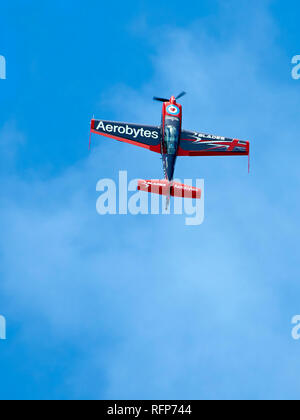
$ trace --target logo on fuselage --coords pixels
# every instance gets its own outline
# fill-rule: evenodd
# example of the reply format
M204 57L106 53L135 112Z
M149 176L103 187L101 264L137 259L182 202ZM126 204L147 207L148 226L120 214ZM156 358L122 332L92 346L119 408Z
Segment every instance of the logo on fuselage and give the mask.
M179 107L176 106L176 105L170 104L172 105L167 106L166 110L168 114L175 115L179 115L180 111Z

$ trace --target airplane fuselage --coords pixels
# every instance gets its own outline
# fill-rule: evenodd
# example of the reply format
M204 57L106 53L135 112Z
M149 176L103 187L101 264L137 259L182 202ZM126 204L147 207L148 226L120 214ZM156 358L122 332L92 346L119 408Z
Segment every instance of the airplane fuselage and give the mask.
M176 103L176 100L174 96L172 96L169 102L164 102L162 110L162 123L161 127L162 133L162 137L161 152L162 156L164 173L167 180L171 182L173 179L175 166L181 133L182 119L182 106Z
M182 106L176 101L186 93L182 92L176 98L173 96L169 99L158 97L152 98L163 103L162 110L162 118L160 126L146 125L91 119L91 133L97 134L120 141L135 145L149 150L153 152L161 154L165 179L162 184L167 186L169 190L167 197L174 195L174 172L177 156L238 156L249 155L250 149L250 145L249 141L244 141L234 138L219 136L192 131L182 130ZM156 180L150 180L148 183L152 185L157 184ZM184 189L181 185L179 190L183 191Z
M169 100L165 98L155 97L153 99L163 103L162 112L162 120L160 126L145 125L92 119L90 132L147 149L153 152L161 154L162 157L165 180L138 180L138 190L149 192L166 196L166 208L169 208L170 196L201 199L201 189L187 186L174 181L174 172L177 156L242 156L249 155L250 149L250 145L249 141L244 141L234 138L219 136L192 131L182 130L182 106L176 101L186 94L182 92L175 98L173 95Z

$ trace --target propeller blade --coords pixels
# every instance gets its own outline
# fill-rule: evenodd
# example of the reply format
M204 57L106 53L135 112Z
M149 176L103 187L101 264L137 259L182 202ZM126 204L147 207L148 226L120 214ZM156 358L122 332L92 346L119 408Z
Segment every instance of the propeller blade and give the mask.
M186 92L184 91L180 93L176 98L176 100L179 99L185 95L186 95Z
M167 102L170 100L168 99L157 97L153 97L153 101L154 100L162 102Z

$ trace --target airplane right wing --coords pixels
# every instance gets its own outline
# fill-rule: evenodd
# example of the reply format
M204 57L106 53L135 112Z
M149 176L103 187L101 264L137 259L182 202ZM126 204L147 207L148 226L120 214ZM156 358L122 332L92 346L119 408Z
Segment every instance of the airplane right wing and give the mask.
M249 155L250 147L250 143L247 141L245 141L207 134L199 133L190 131L182 130L180 142L178 152L178 156L227 156L232 155Z

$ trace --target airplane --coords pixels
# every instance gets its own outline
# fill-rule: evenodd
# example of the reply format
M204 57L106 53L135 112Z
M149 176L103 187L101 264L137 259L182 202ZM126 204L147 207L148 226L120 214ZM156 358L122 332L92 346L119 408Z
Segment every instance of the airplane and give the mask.
M109 121L94 119L91 120L90 139L90 146L92 133L127 143L144 148L162 155L163 167L165 180L138 180L138 190L159 194L167 197L166 204L167 209L170 200L170 196L179 197L201 199L201 189L174 182L174 176L175 164L178 156L249 156L250 148L250 142L242 140L191 131L182 130L182 105L176 101L184 96L187 92L182 92L176 97L172 96L170 99L155 97L152 99L163 103L162 108L162 117L160 126L153 126Z

